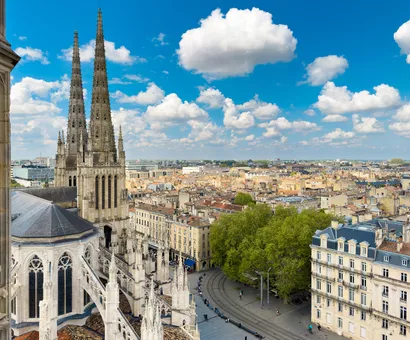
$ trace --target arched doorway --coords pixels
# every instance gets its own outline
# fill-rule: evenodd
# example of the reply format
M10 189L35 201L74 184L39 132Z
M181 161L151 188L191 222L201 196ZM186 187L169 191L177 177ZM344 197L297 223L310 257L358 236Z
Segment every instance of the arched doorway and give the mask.
M112 228L108 226L104 226L105 243L105 247L108 249L109 249L111 242Z
M202 266L202 270L205 270L206 268L207 262L205 261L203 261Z

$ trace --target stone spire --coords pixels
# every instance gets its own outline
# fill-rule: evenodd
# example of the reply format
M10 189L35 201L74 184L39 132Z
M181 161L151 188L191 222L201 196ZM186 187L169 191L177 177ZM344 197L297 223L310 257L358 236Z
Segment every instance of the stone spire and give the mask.
M72 61L72 69L70 91L67 138L67 155L76 156L78 152L82 149L80 138L81 134L86 135L86 122L84 105L82 81L80 57L78 38L78 34L76 30L74 34L74 39Z
M163 329L158 302L155 296L154 291L154 282L152 277L150 285L150 291L146 302L144 315L141 327L141 340L163 340Z
M95 48L94 71L93 77L92 100L90 122L89 143L92 143L92 148L93 152L100 153L99 159L100 163L105 161L108 153L108 161L116 162L116 151L114 135L114 131L111 118L111 114L106 65L102 16L101 10L99 10L98 15L97 30Z

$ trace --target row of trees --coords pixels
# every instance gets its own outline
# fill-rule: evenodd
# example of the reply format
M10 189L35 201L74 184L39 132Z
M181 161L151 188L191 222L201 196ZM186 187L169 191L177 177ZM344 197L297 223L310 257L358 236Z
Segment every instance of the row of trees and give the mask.
M311 253L310 246L313 234L318 229L323 229L329 226L334 216L314 209L304 210L300 213L293 207L287 208L277 207L273 215L270 207L264 204L250 205L250 206L242 212L224 215L211 226L210 242L213 260L216 265L220 266L226 275L231 279L243 282L252 283L250 277L255 277L255 271L266 273L271 266L270 277L272 285L277 291L280 297L287 302L292 293L308 289L311 278L311 266L310 261Z

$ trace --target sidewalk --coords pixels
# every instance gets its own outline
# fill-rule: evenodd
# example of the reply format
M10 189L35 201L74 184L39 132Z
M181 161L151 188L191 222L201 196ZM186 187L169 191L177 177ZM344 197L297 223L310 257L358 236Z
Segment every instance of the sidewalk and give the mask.
M296 306L291 304L285 305L281 299L275 298L271 293L269 306L267 305L266 296L266 286L264 287L263 296L263 306L261 309L260 297L260 288L258 289L244 285L240 283L236 283L227 279L224 285L225 290L231 301L238 305L238 308L246 308L247 311L294 333L297 334L303 338L316 339L339 340L347 339L322 328L322 330L318 332L317 325L313 325L313 335L307 331L310 320L310 300L304 304ZM239 290L242 289L244 293L241 300L239 297ZM207 272L211 275L216 269ZM275 314L279 308L280 316Z

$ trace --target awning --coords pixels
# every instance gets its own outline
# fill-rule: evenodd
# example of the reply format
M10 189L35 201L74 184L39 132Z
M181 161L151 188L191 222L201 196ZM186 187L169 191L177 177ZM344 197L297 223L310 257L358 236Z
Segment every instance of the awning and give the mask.
M195 265L195 261L191 259L187 258L184 263L186 265L190 267L193 267Z

